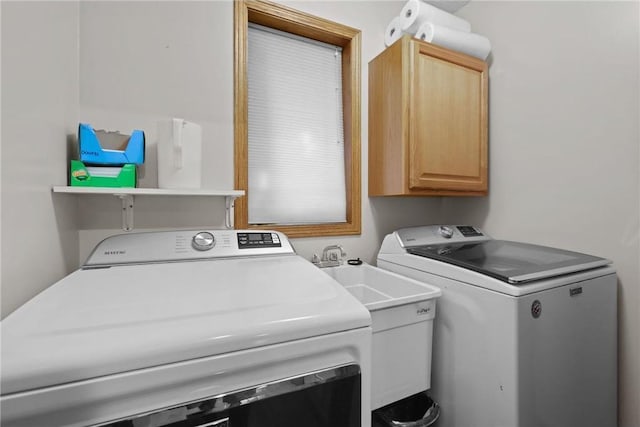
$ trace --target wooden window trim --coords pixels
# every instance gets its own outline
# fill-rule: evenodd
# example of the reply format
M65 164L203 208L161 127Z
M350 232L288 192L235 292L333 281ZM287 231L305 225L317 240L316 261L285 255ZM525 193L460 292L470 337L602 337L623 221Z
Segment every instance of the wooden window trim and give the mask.
M361 40L360 31L277 4L263 0L235 0L234 5L234 149L235 189L244 190L247 196L237 199L235 203L235 227L239 229L273 229L284 232L290 237L301 237L361 234L361 166L360 81L361 77L360 48ZM342 223L300 225L277 225L273 224L257 225L248 224L248 198L251 194L248 185L248 94L247 71L247 33L250 22L342 47L343 100L346 192L347 202L346 222Z

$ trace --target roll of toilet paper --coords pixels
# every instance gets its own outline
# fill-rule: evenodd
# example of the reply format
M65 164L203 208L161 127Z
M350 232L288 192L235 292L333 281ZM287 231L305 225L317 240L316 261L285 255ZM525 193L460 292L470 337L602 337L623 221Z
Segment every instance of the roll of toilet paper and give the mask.
M389 46L402 37L403 33L401 26L402 21L401 21L400 17L395 17L388 25L385 32L385 46Z
M414 34L423 23L428 22L466 32L471 32L471 26L469 22L459 17L444 11L421 0L408 0L401 10L400 17L402 21L401 30L407 33Z
M415 35L416 38L425 41L457 51L485 60L491 51L491 46L490 42L486 37L473 33L460 31L428 22L421 25Z

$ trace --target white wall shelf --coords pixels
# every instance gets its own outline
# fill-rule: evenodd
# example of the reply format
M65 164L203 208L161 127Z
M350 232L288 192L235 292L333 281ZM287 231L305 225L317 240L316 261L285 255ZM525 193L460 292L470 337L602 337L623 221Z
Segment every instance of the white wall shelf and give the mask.
M245 195L244 190L217 190L195 189L166 189L144 188L116 188L94 187L53 186L52 192L56 193L101 195L111 195L119 198L122 203L122 229L125 231L132 231L133 226L134 196L186 196L225 197L225 224L227 228L233 228L234 210L235 199Z

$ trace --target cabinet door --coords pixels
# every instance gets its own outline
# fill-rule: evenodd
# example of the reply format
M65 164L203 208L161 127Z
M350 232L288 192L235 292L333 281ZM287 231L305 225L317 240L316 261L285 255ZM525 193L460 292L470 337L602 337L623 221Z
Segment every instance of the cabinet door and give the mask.
M413 68L410 79L410 137L409 184L410 190L421 190L426 189L487 192L487 73L486 62L439 48L432 45L415 41L412 51L413 57L410 63Z

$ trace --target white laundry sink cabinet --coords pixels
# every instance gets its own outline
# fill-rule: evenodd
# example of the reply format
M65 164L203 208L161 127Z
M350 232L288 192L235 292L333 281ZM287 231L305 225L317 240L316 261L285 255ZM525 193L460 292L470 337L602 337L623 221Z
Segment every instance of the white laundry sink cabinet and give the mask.
M364 263L360 265L346 265L321 269L341 284L369 310L371 315L373 336L372 343L372 410L430 388L433 321L436 311L436 300L441 294L441 289Z

